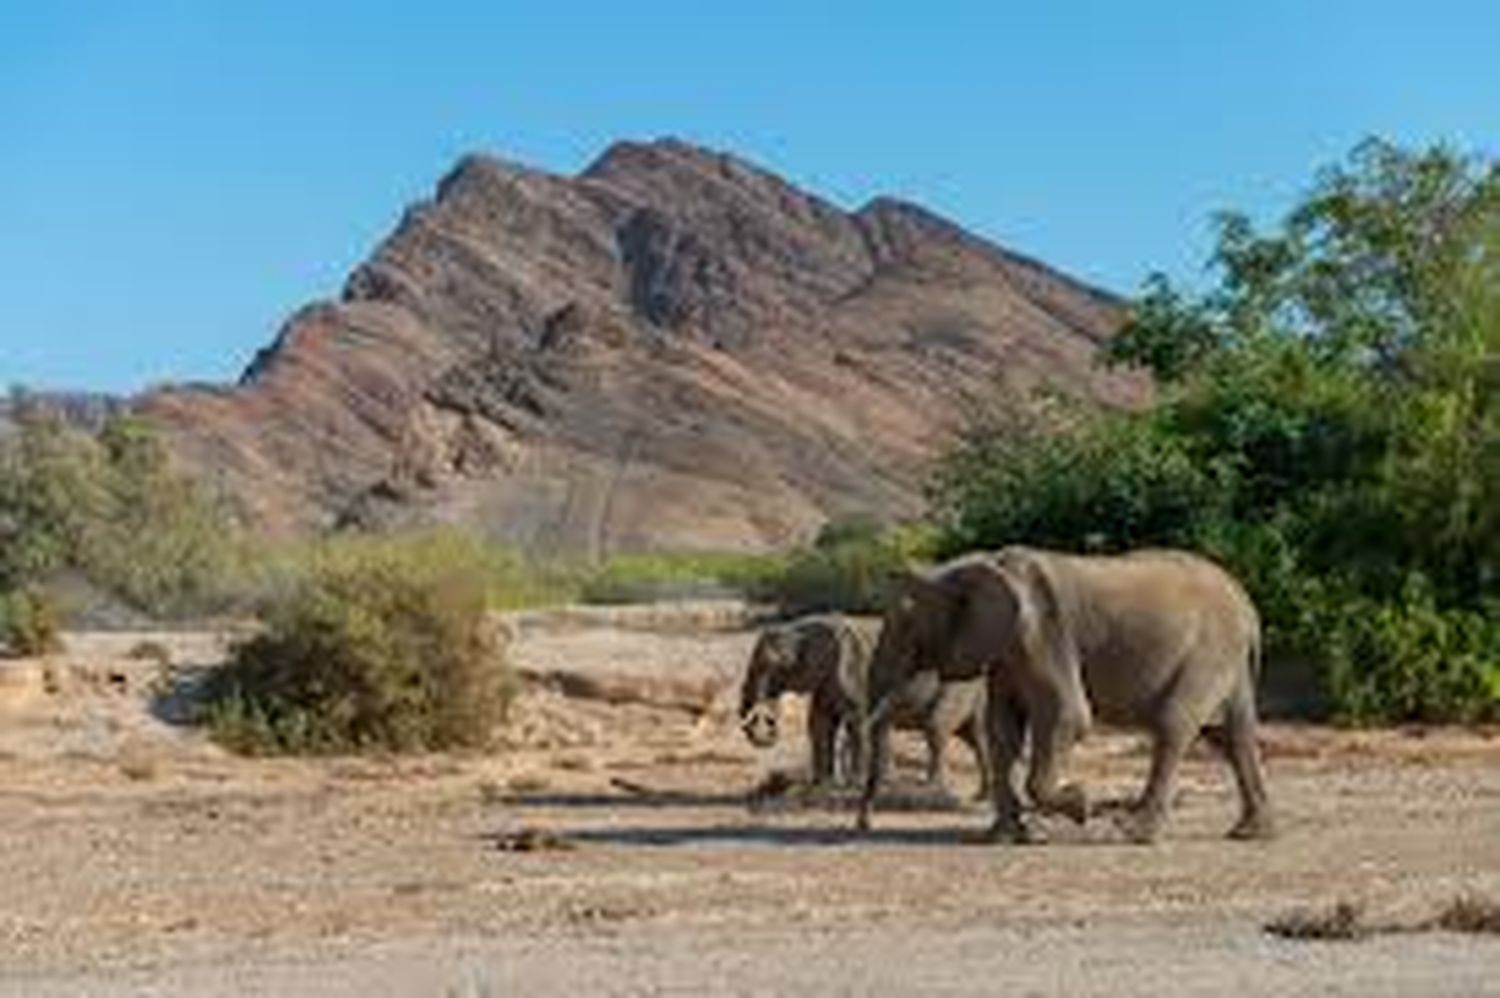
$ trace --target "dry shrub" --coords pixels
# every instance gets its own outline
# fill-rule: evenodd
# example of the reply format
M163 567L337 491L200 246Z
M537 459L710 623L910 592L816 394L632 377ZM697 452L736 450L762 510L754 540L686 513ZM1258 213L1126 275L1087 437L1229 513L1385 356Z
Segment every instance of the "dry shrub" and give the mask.
M171 650L164 642L154 639L144 639L134 644L128 651L126 657L135 661L153 662L164 668L170 668L174 662Z
M1500 902L1472 894L1465 894L1454 898L1432 917L1415 921L1376 923L1367 919L1361 906L1346 900L1339 901L1330 908L1298 910L1276 918L1265 926L1267 932L1285 938L1299 940L1361 940L1376 934L1441 931L1481 934L1500 934Z
M511 793L518 794L539 793L550 788L551 782L547 777L538 773L528 772L514 775L509 778L506 785Z
M547 829L527 826L512 832L495 835L494 843L497 849L506 852L515 852L574 851L579 847L577 842Z
M48 594L39 589L24 587L6 592L0 592L0 648L22 657L40 656L62 651L60 614L57 605Z
M487 746L514 693L514 682L495 631L486 621L486 580L482 566L447 548L439 558L408 543L397 545L368 544L318 562L269 601L262 613L263 631L237 647L230 660L208 683L207 719L216 737L230 748L247 753L319 753L434 750Z
M1329 908L1296 910L1275 918L1265 926L1266 931L1275 936L1297 940L1338 941L1357 941L1368 937L1372 931L1371 926L1365 921L1363 907L1353 902L1342 899Z
M119 770L127 779L136 782L143 782L152 781L158 778L160 774L160 765L158 759L142 754L131 754L121 760L119 764Z
M1462 895L1452 900L1434 919L1433 925L1437 928L1455 932L1482 934L1500 934L1500 902L1474 895Z

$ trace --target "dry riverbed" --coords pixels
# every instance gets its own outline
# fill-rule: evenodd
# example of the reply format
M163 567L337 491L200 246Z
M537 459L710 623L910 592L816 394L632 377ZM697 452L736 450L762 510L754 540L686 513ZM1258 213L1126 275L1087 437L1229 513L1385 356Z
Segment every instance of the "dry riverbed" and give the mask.
M606 620L523 626L514 652L530 677L501 751L491 756L297 761L232 759L176 721L150 663L127 656L141 636L74 636L69 654L51 662L0 664L0 995L785 993L1304 994L1500 994L1500 934L1394 931L1351 942L1298 941L1267 934L1264 924L1293 910L1352 902L1374 923L1416 928L1460 894L1500 900L1500 735L1457 731L1347 732L1273 724L1264 735L1283 836L1265 845L1224 841L1235 803L1228 772L1205 750L1188 762L1175 821L1159 846L1126 846L1103 818L1083 829L1053 823L1048 847L983 847L965 841L987 821L980 807L883 810L871 837L856 839L842 810L775 801L750 809L745 795L771 771L800 763L800 739L764 755L748 748L731 719L732 685L752 640L747 632L673 629ZM1146 761L1135 737L1105 733L1087 743L1078 767L1099 796L1123 796L1138 785ZM177 662L206 664L223 652L217 635L160 635ZM953 746L960 792L974 779L965 749ZM901 753L914 771L919 752L908 742Z

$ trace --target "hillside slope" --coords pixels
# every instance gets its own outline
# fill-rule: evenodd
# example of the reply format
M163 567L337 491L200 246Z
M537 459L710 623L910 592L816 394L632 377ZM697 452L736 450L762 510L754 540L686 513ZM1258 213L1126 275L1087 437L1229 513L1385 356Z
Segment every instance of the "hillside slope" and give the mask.
M591 553L659 546L760 548L799 541L829 516L861 511L894 518L917 513L929 463L984 398L1044 382L1113 406L1139 404L1150 389L1139 378L1097 370L1094 354L1122 320L1117 299L984 241L916 206L884 198L848 213L743 161L672 140L616 144L577 177L556 176L481 155L463 159L349 278L340 298L298 311L233 387L168 389L143 398L140 407L166 427L177 453L236 493L260 522L279 530L346 523L464 522L530 547Z

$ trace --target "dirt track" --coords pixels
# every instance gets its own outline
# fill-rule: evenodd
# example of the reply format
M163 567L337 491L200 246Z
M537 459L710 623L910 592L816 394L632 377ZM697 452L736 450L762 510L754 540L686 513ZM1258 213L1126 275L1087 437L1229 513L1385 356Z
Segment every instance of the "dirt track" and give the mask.
M770 768L799 762L797 742L762 757L745 746L711 689L731 679L750 639L744 634L685 635L589 630L523 636L517 653L536 675L572 670L609 680L534 687L519 706L506 751L493 757L259 762L235 759L147 713L146 667L120 658L127 639L74 641L75 654L51 667L53 693L12 678L0 683L0 994L440 994L729 992L1154 994L1171 993L1500 993L1500 936L1406 933L1353 943L1290 942L1265 935L1262 923L1295 907L1357 900L1377 919L1414 923L1463 891L1500 898L1500 737L1461 732L1355 733L1273 726L1265 735L1283 836L1272 844L1231 844L1220 837L1234 817L1228 772L1206 752L1190 760L1176 817L1162 845L1124 846L1105 820L1081 830L1055 823L1049 847L976 847L961 839L986 823L982 809L883 812L871 839L852 839L847 814L800 806L748 811L743 796ZM1146 763L1134 738L1107 734L1090 740L1078 767L1102 797L1129 793ZM535 830L558 837L568 850L505 852L498 845ZM672 673L641 685L645 702L631 702L624 673L653 673L648 662ZM209 660L215 641L179 639L179 658ZM953 748L961 780L973 779L963 747ZM615 703L580 696L603 689Z

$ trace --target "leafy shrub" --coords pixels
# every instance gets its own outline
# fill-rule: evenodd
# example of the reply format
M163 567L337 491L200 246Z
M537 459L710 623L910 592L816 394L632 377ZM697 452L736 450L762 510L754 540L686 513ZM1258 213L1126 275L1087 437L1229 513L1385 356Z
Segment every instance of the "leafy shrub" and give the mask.
M136 642L128 651L126 656L135 661L153 662L165 669L170 668L173 663L173 656L170 648L163 642L153 639L147 639Z
M940 545L944 555L1021 539L1036 545L1114 552L1140 546L1185 544L1225 500L1218 480L1195 462L1182 441L1145 420L1091 419L1068 435L970 439L950 457L940 472L937 489L946 528Z
M213 612L226 606L241 589L244 551L239 533L226 507L200 486L171 467L164 447L149 426L131 417L114 416L96 434L70 427L54 414L23 400L17 403L17 430L0 439L0 592L46 583L54 573L70 569L137 610L162 618Z
M174 618L216 612L235 602L244 593L247 554L241 535L226 505L209 494L199 483L173 469L162 441L147 424L131 418L114 418L102 428L95 445L102 453L101 489L104 499L99 515L80 525L79 567L94 582L136 608L158 618Z
M1317 630L1326 649L1329 690L1343 720L1356 723L1375 721L1485 721L1500 717L1500 614L1439 608L1420 576L1413 578L1401 601L1379 602L1355 596L1329 603Z
M255 565L249 589L254 603L274 599L309 576L344 566L356 566L373 561L392 560L415 566L422 573L437 572L450 565L461 565L480 580L487 604L493 609L514 609L576 601L588 574L576 564L560 560L540 560L458 529L432 529L383 534L348 532L283 544L263 553Z
M587 575L580 588L581 600L591 603L634 603L729 594L753 594L779 569L778 559L773 556L730 553L696 552L659 552L617 555Z
M1231 568L1250 588L1266 624L1268 658L1308 667L1344 720L1465 721L1500 715L1500 322L1500 168L1437 149L1414 154L1373 142L1357 149L1348 167L1327 171L1276 233L1260 234L1244 217L1224 216L1215 260L1221 280L1201 297L1182 293L1154 277L1106 359L1149 368L1162 386L1157 406L1143 413L1082 414L1037 434L980 427L948 458L935 481L942 553L1022 542L1082 552L1168 545L1204 550Z
M218 740L245 753L325 753L378 750L403 751L485 746L506 712L514 685L496 630L487 621L487 581L484 562L460 556L462 549L399 543L383 545L371 543L331 548L302 576L284 587L263 610L264 631L242 644L208 684L206 718Z
M876 613L882 609L893 577L908 567L931 556L934 537L928 529L916 527L884 529L864 521L847 522L835 521L824 528L812 546L790 556L783 570L765 581L763 594L789 613L827 612Z
M0 646L19 656L35 656L48 654L61 650L62 646L60 621L56 606L46 593L32 588L22 588L0 593Z

